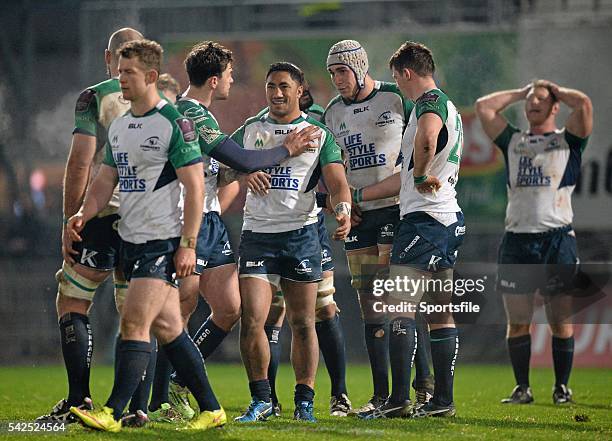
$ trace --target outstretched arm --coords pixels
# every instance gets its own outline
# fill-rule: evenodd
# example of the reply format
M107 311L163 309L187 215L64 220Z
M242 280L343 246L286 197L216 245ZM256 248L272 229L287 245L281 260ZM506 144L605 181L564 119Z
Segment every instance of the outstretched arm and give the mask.
M514 103L525 99L531 87L531 83L520 89L505 90L493 93L482 97L477 100L475 106L475 110L485 132L491 140L495 140L504 130L508 123L502 112L510 105Z

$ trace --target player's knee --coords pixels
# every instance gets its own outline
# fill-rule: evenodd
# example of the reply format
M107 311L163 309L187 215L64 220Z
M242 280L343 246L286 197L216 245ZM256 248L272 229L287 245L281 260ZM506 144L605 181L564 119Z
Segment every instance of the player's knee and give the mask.
M510 323L507 327L507 337L510 338L526 335L530 334L530 325L528 324L514 324Z
M213 311L213 315L214 321L217 325L227 331L231 330L240 318L240 308L232 308L221 311Z
M166 320L158 317L151 325L151 330L161 344L166 344L171 342L178 337L182 333L183 328L179 322Z
M572 324L550 324L551 332L554 337L566 339L572 337L574 333L573 326Z
M313 316L309 315L297 314L293 314L287 319L293 332L302 335L310 329L314 329L315 320Z
M79 274L75 269L64 262L61 269L57 272L55 276L58 283L57 310L60 317L66 313L71 312L77 312L87 315L96 291L101 282L91 280Z

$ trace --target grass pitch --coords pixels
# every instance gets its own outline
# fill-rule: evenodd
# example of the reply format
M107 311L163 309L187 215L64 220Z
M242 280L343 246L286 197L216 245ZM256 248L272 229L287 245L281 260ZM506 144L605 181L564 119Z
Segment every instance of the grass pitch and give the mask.
M315 407L318 425L292 421L292 371L289 365L282 365L279 371L278 387L281 402L284 406L283 417L263 423L240 425L231 422L224 428L203 432L177 432L175 426L168 424L152 424L142 429L125 429L117 434L94 432L77 425L71 425L65 434L8 434L3 424L0 439L26 440L44 438L86 440L181 440L185 439L228 440L346 440L401 439L446 440L458 438L468 439L573 440L612 440L612 371L601 369L575 369L572 374L571 384L577 404L561 407L553 405L551 398L553 379L552 369L532 369L531 378L535 404L520 406L501 405L498 401L512 390L513 383L510 367L459 365L456 370L455 385L455 399L458 417L451 419L403 420L379 420L367 422L351 418L328 417L329 381L323 365L319 370ZM30 421L40 414L47 413L54 404L66 394L65 372L62 366L43 366L39 367L0 367L0 420ZM207 368L214 388L230 419L240 414L249 402L248 384L242 366L210 364ZM348 369L348 387L353 405L363 404L371 396L371 382L368 365L351 365ZM112 389L112 368L95 366L92 374L93 398L95 403L103 403Z

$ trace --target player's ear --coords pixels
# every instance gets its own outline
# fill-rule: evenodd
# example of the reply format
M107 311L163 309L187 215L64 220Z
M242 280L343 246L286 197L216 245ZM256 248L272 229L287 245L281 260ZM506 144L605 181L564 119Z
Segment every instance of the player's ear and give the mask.
M551 110L551 114L554 115L558 114L558 113L560 109L560 105L559 101L557 101L553 103Z
M299 85L297 89L297 97L299 100L302 96L304 91L304 89L303 85Z
M216 89L219 79L217 76L213 76L208 79L210 89Z
M408 68L403 68L402 71L402 75L404 75L406 79L406 80L410 80L412 77L412 73L410 69Z
M159 73L155 70L152 69L145 72L145 80L146 84L156 83L159 77Z

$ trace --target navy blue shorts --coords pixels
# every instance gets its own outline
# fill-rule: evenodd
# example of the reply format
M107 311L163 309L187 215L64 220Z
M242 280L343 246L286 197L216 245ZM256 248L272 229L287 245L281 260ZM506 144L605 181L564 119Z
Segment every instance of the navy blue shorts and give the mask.
M226 228L222 220L217 212L210 212L203 215L196 246L196 264L195 273L200 274L205 270L228 264L235 264L234 252L231 246Z
M289 280L301 282L313 282L321 280L322 276L321 256L322 256L317 222L292 231L277 233L258 233L247 230L242 232L239 250L239 275L251 274L270 275L276 275Z
M117 214L100 217L95 217L88 221L81 233L82 242L74 242L73 247L79 254L73 258L77 263L90 268L103 271L112 270L118 266L120 251L120 245L121 241L117 229L119 218Z
M164 280L177 288L176 277L176 271L173 259L175 253L178 249L180 242L180 238L174 238L170 239L149 241L143 244L134 244L126 241L122 241L121 246L121 265L127 281L129 281L134 278L152 278Z
M453 268L457 258L458 250L462 243L465 235L464 217L462 212L453 213L456 217L456 221L446 226L424 212L413 212L404 216L397 227L390 260L391 264L407 265L419 269L432 272L442 269Z
M376 246L379 244L392 244L394 237L394 231L400 219L400 212L398 204L393 206L362 212L362 222L357 226L351 229L349 235L345 240L344 246L346 251L356 250Z
M321 255L322 271L333 271L334 269L332 250L330 241L328 231L325 224L325 219L324 215L321 211L318 215L318 235L320 243L321 249Z
M570 225L541 233L519 233L505 232L499 249L498 260L497 289L501 292L509 294L531 294L539 289L542 294L554 294L572 289L574 280L578 267L576 236Z

